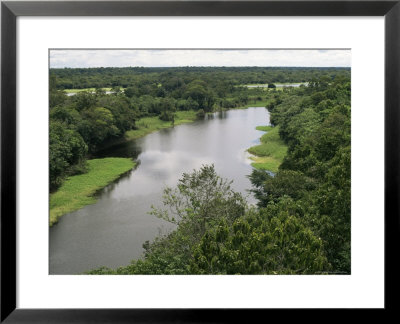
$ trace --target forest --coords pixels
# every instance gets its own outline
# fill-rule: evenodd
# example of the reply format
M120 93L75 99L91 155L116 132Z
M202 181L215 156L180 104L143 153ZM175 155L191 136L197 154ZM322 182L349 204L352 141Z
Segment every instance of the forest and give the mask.
M207 112L242 107L251 102L261 104L269 100L269 94L259 88L248 88L242 85L247 84L279 82L306 82L320 78L335 78L349 75L349 68L275 68L243 67L231 68L225 67L142 68L130 68L50 69L49 99L50 111L50 185L52 190L56 189L67 175L82 172L87 155L97 150L109 140L124 136L126 131L137 128L135 122L141 118L151 116L158 116L161 120L173 121L177 111L195 111L200 116ZM93 89L93 91L79 91L73 96L68 96L64 89ZM107 95L104 88L111 87L112 95Z
M270 113L270 127L265 128L267 134L273 130L278 138L288 148L273 174L268 169L255 167L249 177L252 184L251 192L257 198L257 206L250 205L242 194L232 189L231 179L222 178L216 171L214 165L204 165L199 169L182 175L175 187L165 187L163 198L164 208L149 206L151 216L160 218L175 225L176 229L143 244L145 252L142 258L115 269L103 267L89 271L90 274L351 274L350 224L351 152L351 93L350 68L179 67L175 68L130 68L50 69L50 162L50 190L55 193L69 176L88 173L88 161L96 151L112 142L129 139L129 134L140 130L141 121L146 118L155 118L170 125L179 124L180 118L201 118L206 114L221 110L244 108L250 105L265 107ZM274 86L286 83L305 83L298 87L278 88ZM253 84L268 84L272 87L247 87ZM266 121L260 121L260 126L264 126Z

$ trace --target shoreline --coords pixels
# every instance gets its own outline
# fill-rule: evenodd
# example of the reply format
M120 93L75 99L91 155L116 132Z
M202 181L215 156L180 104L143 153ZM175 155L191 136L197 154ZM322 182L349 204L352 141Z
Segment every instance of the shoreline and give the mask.
M71 176L66 179L61 187L56 191L50 194L49 205L49 226L51 227L58 222L59 219L66 214L80 209L97 201L96 193L121 177L122 175L136 167L138 163L129 158L124 158L108 157L106 158L98 158L88 159L89 171L83 174ZM177 117L174 122L160 120L158 116L149 117L145 117L138 120L138 129L127 131L123 137L105 145L102 149L124 142L138 139L159 130L193 122L198 120L196 111L190 110L188 111L180 111L176 112ZM109 161L113 160L119 162L123 160L131 162L121 169L118 165L116 171L111 164L107 164L107 170L111 170L111 173L104 177L104 166L100 161ZM247 109L251 107L265 107L265 101L261 101L246 106L224 109L224 111L239 109Z
M279 136L279 126L274 127L272 126L257 126L256 129L262 131L267 132L261 136L260 140L260 144L251 147L246 150L252 155L250 158L252 161L251 166L256 169L269 171L275 173L278 171L279 167L282 163L284 158L287 153L287 146L282 140Z
M66 214L80 209L97 201L96 193L118 179L124 174L132 170L138 163L129 158L104 158L102 159L92 159L87 161L88 165L88 172L83 174L68 177L60 188L56 192L49 194L49 228L58 222L59 219Z
M173 125L171 121L164 121L160 120L158 116L146 117L139 119L137 122L138 129L134 130L127 131L122 139L127 141L134 140L145 136L149 134L162 129L169 128L180 125L194 122L199 119L197 116L197 111L191 110L185 111L176 111L176 118ZM265 107L269 101L267 100L256 101L256 102L252 104L248 104L244 106L228 108L222 108L221 111L226 111L240 109L247 109L251 107ZM217 110L209 113L215 113L219 111Z
M137 129L127 131L124 136L123 139L127 141L134 140L145 136L156 131L167 128L171 128L182 124L191 123L197 120L197 112L193 110L186 111L178 111L175 113L176 115L174 122L170 121L162 121L159 116L145 117L139 119L136 124Z

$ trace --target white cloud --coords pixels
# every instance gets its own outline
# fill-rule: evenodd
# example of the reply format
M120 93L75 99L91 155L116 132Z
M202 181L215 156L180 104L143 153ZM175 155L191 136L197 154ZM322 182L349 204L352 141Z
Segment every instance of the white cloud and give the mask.
M80 50L57 50L55 49L50 51L50 66L53 68L59 68L68 67L75 68L80 67L84 68L89 67L123 67L132 66L155 67L188 66L292 66L315 67L350 67L351 63L351 50L322 50L318 49L312 50L227 50L222 49L212 50L137 50L124 49L114 50L105 49L103 50Z

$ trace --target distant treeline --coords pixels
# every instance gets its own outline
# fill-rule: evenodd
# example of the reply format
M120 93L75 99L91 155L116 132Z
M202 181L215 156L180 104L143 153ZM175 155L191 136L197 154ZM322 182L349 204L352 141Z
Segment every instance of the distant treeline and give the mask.
M114 87L119 86L126 88L141 83L158 85L160 83L170 88L176 86L175 79L179 79L184 83L189 83L193 80L199 78L214 85L223 81L232 85L266 83L306 82L312 79L317 79L323 76L329 76L334 78L338 75L349 75L350 68L337 68L274 67L145 67L101 68L74 68L52 69L49 72L57 77L57 89L74 89Z

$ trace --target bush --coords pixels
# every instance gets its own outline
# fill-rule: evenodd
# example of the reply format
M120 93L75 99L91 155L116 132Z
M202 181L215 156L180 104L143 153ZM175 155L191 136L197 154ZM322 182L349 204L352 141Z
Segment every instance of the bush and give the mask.
M200 109L196 114L197 118L198 118L200 119L205 117L205 111L202 109Z
M159 118L160 120L165 121L172 121L172 123L175 119L175 116L173 112L169 111L164 111L160 114Z

